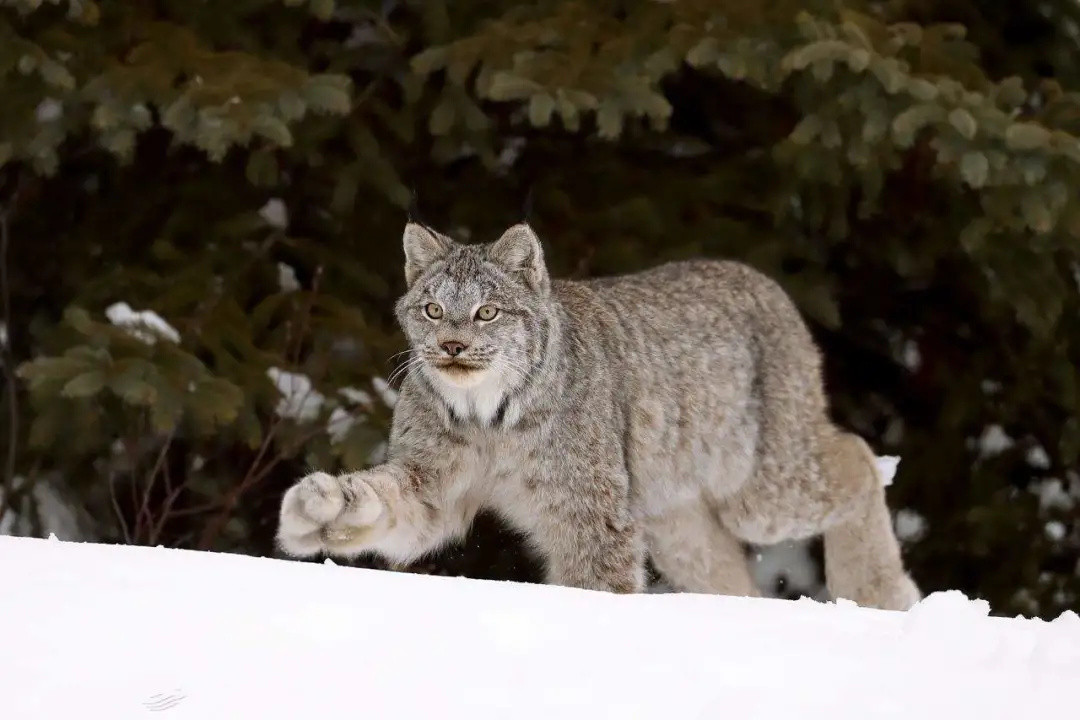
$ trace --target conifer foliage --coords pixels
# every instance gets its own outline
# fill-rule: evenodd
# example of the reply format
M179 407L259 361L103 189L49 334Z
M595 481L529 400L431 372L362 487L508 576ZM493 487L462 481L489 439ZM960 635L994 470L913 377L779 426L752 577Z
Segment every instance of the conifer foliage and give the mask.
M997 611L1049 615L1080 606L1080 376L1080 202L1080 10L1069 0L1039 4L1011 1L668 0L492 2L477 0L138 0L0 0L0 208L4 394L0 530L29 533L64 532L102 540L269 553L280 492L307 467L357 467L380 459L404 349L389 312L402 287L399 233L414 188L430 221L464 240L486 240L521 216L521 201L532 188L534 219L556 272L567 277L630 271L669 259L706 255L744 259L778 279L794 296L823 344L836 418L903 462L889 495L916 579L927 589L954 587L988 599ZM472 540L423 568L489 577L529 577L535 568L486 521Z

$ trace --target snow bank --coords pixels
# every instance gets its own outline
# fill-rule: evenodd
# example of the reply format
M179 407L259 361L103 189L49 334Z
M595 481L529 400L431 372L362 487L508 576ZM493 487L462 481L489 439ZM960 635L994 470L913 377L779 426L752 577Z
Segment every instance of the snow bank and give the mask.
M371 719L596 718L931 719L1073 717L1080 669L1080 618L1070 613L1053 622L988 617L986 606L955 593L934 594L907 614L830 604L693 595L618 596L560 588L430 577L219 554L0 537L0 576L6 579L0 598L0 715L9 720L117 720L152 717L197 719L354 717Z

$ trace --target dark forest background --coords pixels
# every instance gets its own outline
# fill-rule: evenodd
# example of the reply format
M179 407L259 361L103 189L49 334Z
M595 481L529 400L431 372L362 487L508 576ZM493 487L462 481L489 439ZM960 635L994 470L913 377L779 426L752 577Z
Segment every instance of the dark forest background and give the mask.
M461 239L487 241L518 218L531 189L532 218L556 274L575 277L631 271L674 258L706 256L743 259L778 279L796 299L825 350L834 415L884 454L903 457L889 496L913 574L925 590L955 588L990 601L996 613L1052 616L1080 606L1080 375L1080 202L1080 6L1072 0L709 1L237 0L221 3L180 0L0 0L0 294L3 316L0 531L269 555L283 489L309 468L358 467L378 458L391 415L393 354L404 347L390 310L403 285L400 236L413 189L427 221ZM466 543L409 570L535 580L536 567L494 519L484 518ZM132 333L118 303L159 314L179 335Z

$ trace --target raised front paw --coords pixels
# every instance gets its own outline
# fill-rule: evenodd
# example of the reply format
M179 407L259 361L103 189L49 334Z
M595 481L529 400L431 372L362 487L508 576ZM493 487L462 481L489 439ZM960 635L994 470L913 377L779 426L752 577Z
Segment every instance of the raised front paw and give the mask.
M282 502L277 538L280 546L286 553L296 556L310 556L325 552L343 552L349 550L369 535L373 527L383 514L383 504L362 474L354 474L335 477L323 472L316 472L303 478L287 491Z

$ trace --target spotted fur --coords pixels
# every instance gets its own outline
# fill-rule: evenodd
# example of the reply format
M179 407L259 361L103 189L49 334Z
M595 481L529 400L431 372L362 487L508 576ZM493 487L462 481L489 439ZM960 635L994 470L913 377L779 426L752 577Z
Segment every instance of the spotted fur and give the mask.
M294 555L375 553L407 563L463 535L480 509L492 509L525 535L545 561L550 583L618 592L642 591L646 554L676 589L748 595L757 594L740 546L824 534L827 583L833 595L871 606L906 610L920 595L903 566L872 453L863 440L832 425L828 416L818 351L794 304L775 282L735 262L673 262L638 274L576 282L549 278L538 238L527 225L515 225L491 245L463 245L413 222L404 231L407 289L394 308L412 348L394 417L387 461L376 467L335 477L315 472L292 487L283 500L278 538L282 549ZM482 304L499 308L493 321L477 319ZM455 357L441 346L448 343L468 346ZM431 302L439 306L436 320L424 310Z

